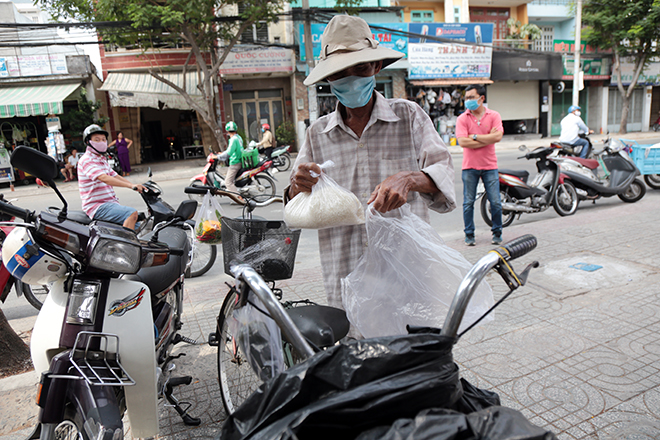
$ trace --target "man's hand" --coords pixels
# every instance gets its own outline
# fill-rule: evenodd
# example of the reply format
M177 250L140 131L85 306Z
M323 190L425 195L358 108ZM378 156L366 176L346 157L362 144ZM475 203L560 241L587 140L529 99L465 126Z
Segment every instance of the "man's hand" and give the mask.
M368 204L373 203L374 209L383 213L396 209L404 205L407 200L408 193L413 185L411 177L411 172L403 171L387 178L377 186L371 195Z
M490 130L489 134L493 134L498 132L499 130L495 127L494 127Z
M133 186L133 189L138 192L141 193L145 190L145 188L144 186L140 184L137 184Z
M301 192L310 192L313 185L317 183L319 177L313 177L310 172L311 171L315 172L319 176L322 171L318 164L314 163L302 163L291 177L290 179L291 183L289 190L289 195L291 199Z

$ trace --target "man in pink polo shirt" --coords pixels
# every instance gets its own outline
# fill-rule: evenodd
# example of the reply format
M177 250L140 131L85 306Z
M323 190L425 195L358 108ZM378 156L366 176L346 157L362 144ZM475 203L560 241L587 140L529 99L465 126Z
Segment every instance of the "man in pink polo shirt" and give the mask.
M471 246L475 245L474 205L477 185L480 177L484 184L487 196L491 206L492 226L492 244L498 244L502 243L502 209L500 196L497 160L495 149L495 143L501 141L503 134L503 127L501 118L498 112L484 107L485 95L485 87L481 85L471 85L466 88L465 101L466 111L458 117L456 125L456 134L458 143L463 149L462 175L463 185L463 209L465 240L466 245Z

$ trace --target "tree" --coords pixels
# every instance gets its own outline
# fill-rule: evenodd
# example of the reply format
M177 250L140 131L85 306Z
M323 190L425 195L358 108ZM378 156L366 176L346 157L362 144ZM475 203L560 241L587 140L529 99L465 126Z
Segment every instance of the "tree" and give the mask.
M102 126L110 119L107 117L102 117L96 120L94 117L95 112L102 106L102 102L98 100L94 102L87 100L87 91L82 87L80 91L80 96L78 100L78 110L68 111L62 115L62 121L67 128L64 133L73 137L81 136L85 128L93 123Z
M23 341L14 331L9 324L2 310L0 310L0 338L0 378L24 372L30 370L32 366L29 349Z
M56 19L75 19L87 22L118 22L118 27L105 27L99 31L104 42L122 47L141 48L143 57L153 62L149 72L153 77L175 89L200 116L211 129L219 146L224 149L226 142L223 137L223 130L216 114L216 90L220 82L219 68L238 41L243 32L254 25L266 25L277 20L283 8L284 0L252 0L248 1L232 0L37 0ZM194 100L187 91L168 80L162 74L168 69L158 66L156 55L161 49L182 46L190 50L183 68L184 83L187 75L197 75L198 89L203 99L203 104ZM119 26L121 22L130 23L126 26ZM221 17L220 13L233 15Z
M617 86L623 102L619 133L627 133L627 124L630 107L630 99L639 77L645 67L658 53L657 44L660 40L660 0L585 0L582 17L583 23L586 27L583 34L587 44L602 49L611 49L614 57L613 73L617 79ZM633 64L633 74L630 84L626 87L622 84L621 63L627 59L631 60Z

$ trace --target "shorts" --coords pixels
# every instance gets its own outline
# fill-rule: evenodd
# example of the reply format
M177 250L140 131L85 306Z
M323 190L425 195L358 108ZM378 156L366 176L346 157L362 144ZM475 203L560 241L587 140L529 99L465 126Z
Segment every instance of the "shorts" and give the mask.
M105 221L122 225L127 218L137 211L136 209L124 206L117 203L103 203L96 211L93 219L98 220Z

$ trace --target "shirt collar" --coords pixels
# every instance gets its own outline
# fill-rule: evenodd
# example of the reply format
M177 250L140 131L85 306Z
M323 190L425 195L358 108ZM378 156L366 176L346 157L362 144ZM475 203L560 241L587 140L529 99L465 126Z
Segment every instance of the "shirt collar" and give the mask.
M365 129L372 125L377 120L381 120L387 122L396 122L400 119L391 108L386 98L376 90L375 93L375 101L369 121ZM349 131L342 118L339 106L341 105L339 101L337 101L337 105L335 111L329 115L330 119L326 127L321 133L326 133L338 126L347 132Z

